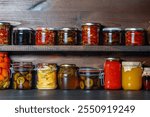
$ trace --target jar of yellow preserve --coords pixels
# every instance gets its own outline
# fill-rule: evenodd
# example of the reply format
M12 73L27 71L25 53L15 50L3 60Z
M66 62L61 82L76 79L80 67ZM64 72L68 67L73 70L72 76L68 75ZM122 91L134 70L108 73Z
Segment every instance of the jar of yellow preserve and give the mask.
M122 88L125 90L140 90L142 87L142 73L143 71L141 62L122 62Z

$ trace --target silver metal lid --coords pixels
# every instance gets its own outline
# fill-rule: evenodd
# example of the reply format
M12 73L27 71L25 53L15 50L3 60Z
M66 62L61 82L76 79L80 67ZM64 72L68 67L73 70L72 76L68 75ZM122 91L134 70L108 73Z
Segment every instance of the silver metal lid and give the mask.
M67 31L70 30L79 30L77 28L71 27L65 27L57 29L60 30Z
M17 28L12 29L14 30L34 30L32 28L24 27L21 27Z
M121 65L126 66L142 66L142 64L143 63L139 62L134 61L136 62L130 61L125 61L121 63L123 64Z
M113 61L120 61L120 58L108 57L110 58L106 58L106 60Z
M74 64L61 64L60 67L76 67L76 65Z
M10 25L10 23L6 22L0 22L0 25Z
M107 27L109 28L104 28L103 31L121 31L123 29L116 27Z
M87 22L89 23L83 23L82 26L86 25L89 26L95 25L100 26L102 24L98 23L93 23Z
M144 31L144 28L125 28L125 31Z

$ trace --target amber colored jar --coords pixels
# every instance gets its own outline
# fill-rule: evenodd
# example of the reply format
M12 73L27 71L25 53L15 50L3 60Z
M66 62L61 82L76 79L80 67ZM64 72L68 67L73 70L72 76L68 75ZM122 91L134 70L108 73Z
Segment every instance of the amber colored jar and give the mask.
M143 87L144 90L150 90L150 67L145 67L142 75Z
M10 33L11 25L9 23L1 22L0 23L0 45L9 45L10 43L10 35L11 31Z
M53 28L40 28L40 27L36 29L36 45L55 45L56 43L56 30Z
M60 67L58 73L58 82L60 89L76 89L78 86L78 69L75 64L64 64L60 65Z
M106 45L120 45L121 43L121 28L104 28L103 31L103 44Z
M23 89L21 90L31 89L32 87L32 82L33 74L32 70L33 72L33 67L32 62L13 62L13 88L16 89Z
M107 89L121 89L121 66L120 59L118 58L107 58L104 64L104 88Z
M10 60L8 56L8 53L4 52L0 52L0 89L5 89L9 88L10 84Z
M57 39L58 37L57 44L60 45L77 45L77 37L78 37L77 33L78 31L77 30L79 29L73 28L62 28L58 30L58 35Z
M126 46L131 45L136 46L140 46L144 45L145 41L145 33L143 28L126 28L125 31L125 45L128 45Z
M57 73L56 69L57 71L57 66L56 64L48 63L39 63L37 66L37 88L40 89L56 89L57 87Z
M100 24L96 23L86 23L82 25L82 45L99 45L100 41L100 32L99 34L100 30Z

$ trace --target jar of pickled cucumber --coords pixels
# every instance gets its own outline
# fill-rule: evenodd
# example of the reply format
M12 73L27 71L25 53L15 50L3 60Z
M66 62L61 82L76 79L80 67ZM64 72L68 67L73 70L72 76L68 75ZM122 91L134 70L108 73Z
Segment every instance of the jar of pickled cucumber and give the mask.
M13 62L13 88L16 89L25 89L23 90L27 89L31 89L32 87L33 70L33 67L32 62Z
M78 69L75 64L63 64L61 65L60 65L58 73L58 82L60 89L76 89L78 86Z
M39 63L37 66L37 88L40 89L56 89L57 87L57 75L56 71L57 73L56 69L57 71L57 66L56 64L46 63Z
M0 89L5 89L9 88L10 84L10 60L8 56L8 53L4 52L0 52Z
M125 90L140 90L142 87L142 73L143 71L141 62L122 62L122 88Z

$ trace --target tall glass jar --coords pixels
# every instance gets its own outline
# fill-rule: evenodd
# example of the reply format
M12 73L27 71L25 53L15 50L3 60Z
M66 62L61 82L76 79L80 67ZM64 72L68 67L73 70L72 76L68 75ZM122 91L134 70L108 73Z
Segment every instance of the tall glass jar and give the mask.
M56 69L57 71L57 66L56 64L46 63L39 63L37 66L37 88L40 89L56 89L57 87L57 75L56 71L57 73Z
M143 85L143 89L146 90L150 90L150 67L145 67L142 75Z
M0 89L5 89L9 88L10 84L10 60L8 56L8 53L4 52L0 52Z
M82 25L82 45L99 45L100 41L100 32L99 34L100 30L100 24L96 23L86 23Z
M32 87L32 82L33 74L32 70L33 72L33 67L32 62L13 62L13 88L16 89L24 89L22 90L31 89Z
M141 62L122 62L122 86L124 90L140 90L142 87L142 73L143 71Z
M120 59L118 58L107 58L104 64L104 88L107 89L121 89L121 66Z
M75 64L64 64L60 65L60 67L58 73L58 82L60 89L76 89L78 86L78 69Z
M58 37L57 44L60 45L77 45L77 39L78 35L77 34L78 30L75 28L62 28L58 30L58 35L57 39Z

